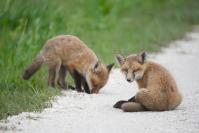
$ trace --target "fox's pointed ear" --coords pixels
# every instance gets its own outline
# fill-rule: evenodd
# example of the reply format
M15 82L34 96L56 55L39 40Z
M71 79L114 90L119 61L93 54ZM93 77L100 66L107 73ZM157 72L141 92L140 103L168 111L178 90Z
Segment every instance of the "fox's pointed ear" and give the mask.
M107 65L108 72L110 72L114 65L114 63Z
M121 65L125 62L125 57L122 55L118 54L117 56L116 54L116 58L120 66Z
M101 66L101 62L99 61L94 65L93 69L95 73L99 73L101 71L101 67L99 66Z
M147 55L145 51L140 52L137 56L138 58L138 62L142 64L145 62L146 58Z

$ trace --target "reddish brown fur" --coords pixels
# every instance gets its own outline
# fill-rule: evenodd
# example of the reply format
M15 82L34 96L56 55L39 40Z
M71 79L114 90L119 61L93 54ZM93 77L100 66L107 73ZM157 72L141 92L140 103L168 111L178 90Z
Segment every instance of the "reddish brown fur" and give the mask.
M63 88L67 87L64 81L66 74L67 70L72 75L74 75L75 70L77 72L84 77L89 87L93 93L98 93L101 88L105 85L108 79L110 70L111 70L112 66L110 68L105 65L101 63L99 63L99 61L97 57L93 51L89 48L78 38L74 36L70 35L62 35L55 37L47 41L42 50L39 56L40 59L44 59L42 63L46 63L48 65L49 69L48 85L53 86L55 86L55 81L58 77L58 84ZM30 71L35 67L30 67L33 66L37 66L34 61L33 64L26 70ZM23 76L23 77L27 77L27 73L25 72ZM35 73L33 71L29 77L33 74ZM98 63L98 67L94 67Z
M133 102L124 103L121 107L124 111L128 111L132 112L135 111L154 110L156 111L171 110L178 106L181 102L182 101L182 97L177 87L176 83L174 79L168 71L160 65L156 63L150 61L146 61L144 56L142 61L144 62L140 63L140 55L131 55L123 59L119 57L121 60L120 59L121 69L124 74L125 73L130 71L135 73L141 78L136 80L137 84L138 84L139 90L135 96L135 102L141 105L139 106L135 105L135 103Z

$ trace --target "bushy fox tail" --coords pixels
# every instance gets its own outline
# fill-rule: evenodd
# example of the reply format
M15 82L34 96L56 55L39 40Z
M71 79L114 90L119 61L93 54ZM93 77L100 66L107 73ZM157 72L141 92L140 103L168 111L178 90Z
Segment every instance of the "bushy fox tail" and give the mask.
M40 55L36 57L33 61L31 65L26 69L25 70L23 73L22 77L24 80L28 80L34 73L38 71L44 62L44 58Z

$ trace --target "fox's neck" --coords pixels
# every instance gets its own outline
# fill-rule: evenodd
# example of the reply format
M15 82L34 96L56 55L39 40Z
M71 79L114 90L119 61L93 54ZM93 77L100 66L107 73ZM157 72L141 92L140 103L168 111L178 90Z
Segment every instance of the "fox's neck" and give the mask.
M147 83L146 76L144 74L143 78L136 81L140 90L142 88L147 88Z

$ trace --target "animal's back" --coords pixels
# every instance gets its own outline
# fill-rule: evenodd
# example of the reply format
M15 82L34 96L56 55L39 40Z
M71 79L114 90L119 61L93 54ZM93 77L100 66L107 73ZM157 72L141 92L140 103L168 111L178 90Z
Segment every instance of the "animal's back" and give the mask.
M170 72L160 65L156 63L152 62L149 61L146 65L147 65L147 71L146 69L147 79L147 87L145 87L153 92L154 92L154 100L156 100L158 106L164 110L172 109L174 108L181 103L182 99L182 97L179 91L176 83L173 77L170 73L168 73Z
M54 60L58 58L61 59L63 65L65 65L68 69L70 71L74 71L72 70L76 69L83 73L83 71L89 67L92 64L96 63L98 59L94 52L84 44L85 43L78 38L78 37L71 35L62 35L55 37L47 41L43 48L43 55L49 60Z

